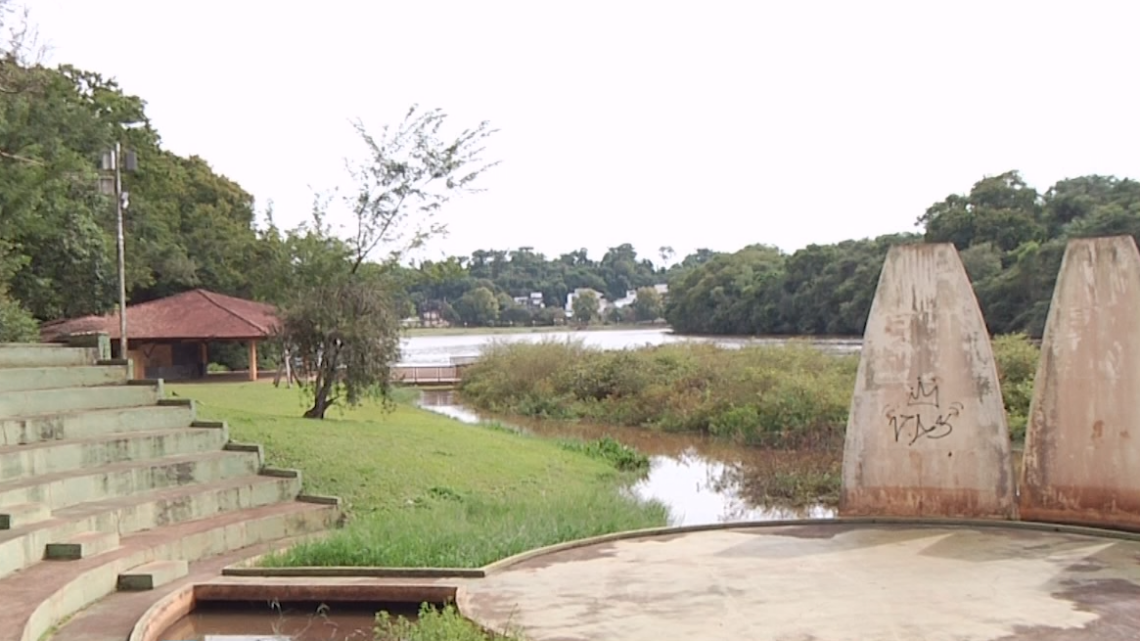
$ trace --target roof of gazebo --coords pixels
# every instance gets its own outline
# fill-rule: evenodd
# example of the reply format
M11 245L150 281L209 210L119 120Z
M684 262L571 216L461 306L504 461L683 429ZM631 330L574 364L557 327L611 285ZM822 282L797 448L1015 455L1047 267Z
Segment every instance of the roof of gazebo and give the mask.
M273 305L236 298L201 289L196 289L176 295L127 307L127 334L131 340L256 340L268 337L277 323L276 309ZM119 336L119 317L117 312L101 316L96 315L47 322L41 326L41 340L49 341L71 334L103 332L116 340Z

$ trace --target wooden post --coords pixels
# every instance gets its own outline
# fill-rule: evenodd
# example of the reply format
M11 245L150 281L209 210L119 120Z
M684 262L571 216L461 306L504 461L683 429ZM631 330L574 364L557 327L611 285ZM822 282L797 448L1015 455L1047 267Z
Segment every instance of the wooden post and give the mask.
M249 380L256 381L258 377L257 352L257 340L249 340Z
M200 345L200 359L202 376L205 377L208 373L209 360L208 355L208 347L207 343L203 342Z

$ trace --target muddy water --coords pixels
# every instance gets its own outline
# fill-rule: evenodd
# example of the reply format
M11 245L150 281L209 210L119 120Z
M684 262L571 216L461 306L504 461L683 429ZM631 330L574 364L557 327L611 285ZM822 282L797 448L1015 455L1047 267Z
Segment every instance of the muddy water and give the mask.
M405 338L401 342L401 364L421 366L446 365L455 357L465 358L478 356L484 347L494 341L507 342L539 342L549 340L582 340L585 345L605 349L622 349L681 342L694 342L711 343L730 348L752 345L779 345L789 341L785 338L718 338L677 335L666 329L560 331L523 333L495 334L441 335L437 336L423 335ZM830 338L812 338L801 339L826 350L838 353L857 353L862 345L860 339Z
M266 602L254 604L200 604L196 610L163 632L159 639L174 641L372 641L374 637L375 615L380 609L414 620L416 608L403 605L376 604L371 606L352 605L292 604L273 604Z
M797 466L797 460L820 455L791 452L776 452L736 445L701 435L664 433L638 428L532 420L511 419L505 422L526 431L549 436L594 439L607 435L650 456L650 469L647 476L632 488L639 497L659 500L669 507L672 525L691 525L730 522L798 518L829 518L835 515L833 508L817 505L802 509L783 508L766 505L759 480L776 468L783 469ZM449 390L424 390L420 402L421 407L470 423L477 423L485 418L460 404L455 393Z

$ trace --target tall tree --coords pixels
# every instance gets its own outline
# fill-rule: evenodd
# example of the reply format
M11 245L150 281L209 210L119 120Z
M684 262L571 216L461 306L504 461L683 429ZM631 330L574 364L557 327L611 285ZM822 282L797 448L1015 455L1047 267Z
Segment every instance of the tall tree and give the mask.
M356 192L346 199L353 218L352 232L344 242L350 257L342 264L322 272L318 283L298 290L296 298L282 309L281 341L293 349L303 364L299 375L313 403L303 416L320 419L337 403L357 404L367 396L389 399L389 366L399 358L400 309L391 267L409 250L446 231L433 217L454 194L474 191L474 181L496 163L483 161L484 143L494 132L486 121L447 140L439 135L447 117L440 109L423 111L413 106L396 129L385 126L379 137L371 136L359 122L355 126L368 152L368 160L351 171L356 182ZM324 229L318 205L315 229L319 239L331 237ZM380 265L365 262L378 250L386 251Z

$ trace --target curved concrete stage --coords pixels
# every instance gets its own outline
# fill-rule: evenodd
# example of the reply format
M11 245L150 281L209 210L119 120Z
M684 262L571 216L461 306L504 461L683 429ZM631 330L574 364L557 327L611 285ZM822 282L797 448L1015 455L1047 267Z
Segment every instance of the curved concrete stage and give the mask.
M709 530L607 542L531 557L482 579L466 582L458 597L462 612L491 630L520 628L529 641L597 641L607 639L656 641L660 639L862 641L909 639L929 641L1054 640L1133 639L1140 626L1140 541L1015 525L865 524L814 522L809 524Z

